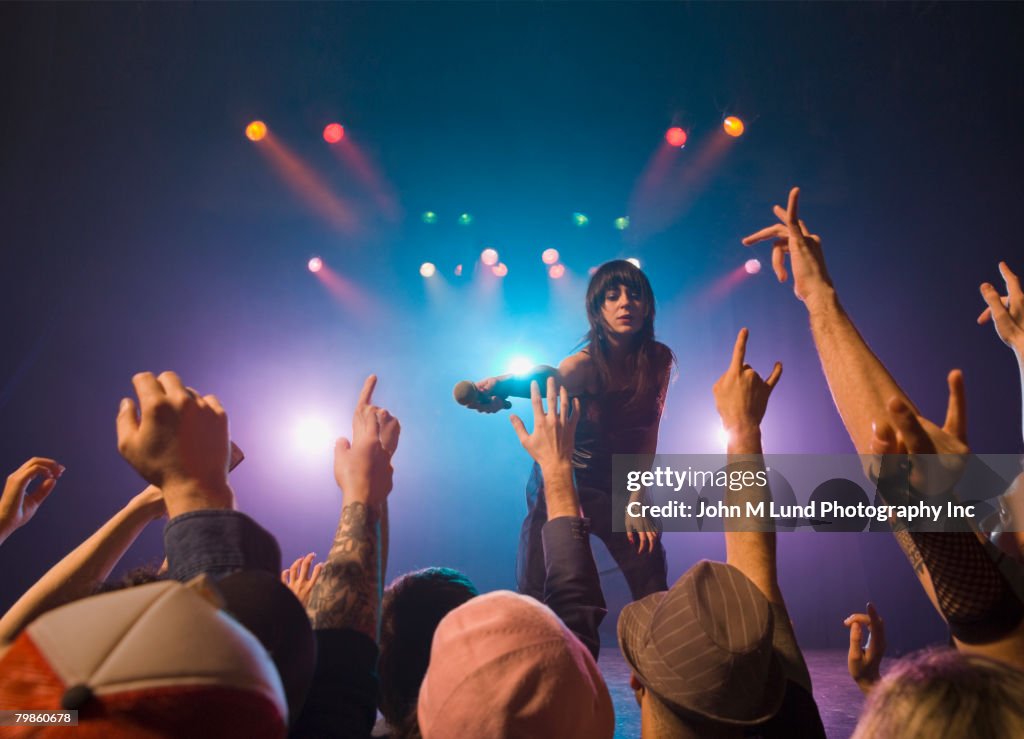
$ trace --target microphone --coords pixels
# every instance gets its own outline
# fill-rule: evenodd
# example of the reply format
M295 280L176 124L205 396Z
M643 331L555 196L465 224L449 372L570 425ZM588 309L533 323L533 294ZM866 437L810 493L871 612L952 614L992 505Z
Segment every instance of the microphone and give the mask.
M469 406L475 403L479 403L481 398L481 394L472 381L464 380L457 383L453 389L453 397L458 404L465 406Z
M465 380L457 383L453 389L453 396L456 402L461 405L472 408L489 404L497 396L485 394L480 391L472 381ZM512 404L507 401L503 401L503 408L510 408Z

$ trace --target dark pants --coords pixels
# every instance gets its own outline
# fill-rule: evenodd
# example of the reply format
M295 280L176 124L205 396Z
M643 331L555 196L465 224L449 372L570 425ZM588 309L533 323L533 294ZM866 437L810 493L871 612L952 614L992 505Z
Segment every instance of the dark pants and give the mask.
M602 540L624 575L634 601L654 592L667 591L667 562L664 548L659 538L652 553L637 554L637 544L630 544L626 533L612 531L612 497L609 491L583 485L578 488L581 507L591 523L591 533ZM528 512L522 526L517 557L517 579L519 592L543 600L545 575L545 565L541 531L547 517L542 477L538 466L534 465L527 489Z

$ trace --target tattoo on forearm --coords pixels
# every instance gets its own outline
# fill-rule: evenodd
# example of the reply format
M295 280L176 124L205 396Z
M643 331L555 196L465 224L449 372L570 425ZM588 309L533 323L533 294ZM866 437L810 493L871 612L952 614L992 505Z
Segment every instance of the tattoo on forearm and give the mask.
M376 641L378 613L380 598L380 579L378 569L378 539L377 522L366 504L359 502L344 506L338 529L322 573L310 596L307 610L314 629L350 628L363 632Z
M899 545L904 552L918 577L922 576L924 569L924 565L923 558L909 531L905 529L894 530L895 537Z

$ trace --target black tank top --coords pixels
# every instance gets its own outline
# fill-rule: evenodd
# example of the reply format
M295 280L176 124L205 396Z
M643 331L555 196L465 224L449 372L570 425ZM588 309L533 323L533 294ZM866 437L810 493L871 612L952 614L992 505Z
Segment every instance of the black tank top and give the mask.
M573 461L578 486L602 489L611 494L612 455L651 453L652 449L644 449L649 435L658 422L662 413L667 387L654 389L647 397L639 398L633 403L628 403L632 390L616 390L589 396L581 396L581 416L576 431Z

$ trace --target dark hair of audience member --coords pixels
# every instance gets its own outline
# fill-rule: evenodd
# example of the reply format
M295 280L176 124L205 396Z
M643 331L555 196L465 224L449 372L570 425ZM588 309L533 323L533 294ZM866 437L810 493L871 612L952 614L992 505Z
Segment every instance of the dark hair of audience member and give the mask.
M416 712L419 689L428 666L434 630L445 615L477 595L479 591L462 572L444 567L433 567L407 573L397 578L385 591L382 603L380 650L378 669L380 685L379 708L392 729L392 737L399 739L419 736Z
M852 739L921 739L940 736L991 739L1024 735L1024 672L998 660L948 649L933 649L898 661L871 692Z
M97 595L117 591L166 579L165 575L159 572L160 567L158 563L139 566L126 572L118 578L97 583L93 594Z

